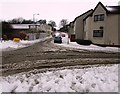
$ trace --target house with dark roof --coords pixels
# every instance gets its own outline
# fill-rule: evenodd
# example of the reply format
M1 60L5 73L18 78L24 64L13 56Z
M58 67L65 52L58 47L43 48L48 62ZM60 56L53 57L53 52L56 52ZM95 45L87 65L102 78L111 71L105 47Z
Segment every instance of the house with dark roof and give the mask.
M120 37L119 39L120 31L120 6L104 6L100 1L94 9L92 13L83 20L84 25L84 29L83 32L84 30L83 39L85 40L89 40L93 42L91 43L102 45L107 45L116 46L120 45Z

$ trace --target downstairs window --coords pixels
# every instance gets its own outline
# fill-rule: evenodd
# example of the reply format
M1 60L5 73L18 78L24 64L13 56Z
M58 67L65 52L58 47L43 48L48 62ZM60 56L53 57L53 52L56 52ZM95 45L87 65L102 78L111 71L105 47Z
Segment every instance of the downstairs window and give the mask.
M103 37L103 30L93 30L93 37Z

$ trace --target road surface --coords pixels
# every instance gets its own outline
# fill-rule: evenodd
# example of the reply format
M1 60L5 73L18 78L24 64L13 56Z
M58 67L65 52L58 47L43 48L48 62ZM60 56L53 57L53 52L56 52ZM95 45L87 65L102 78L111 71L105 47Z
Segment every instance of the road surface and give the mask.
M83 50L72 48L68 48L55 45L52 43L51 42L52 39L39 43L37 43L31 46L24 48L16 50L10 51L2 52L2 66L1 64L2 69L1 71L3 76L11 75L17 73L30 71L36 69L54 68L58 68L68 66L74 66L79 65L79 66L83 65L87 65L104 64L115 64L120 62L118 55L120 53L111 53L99 52Z

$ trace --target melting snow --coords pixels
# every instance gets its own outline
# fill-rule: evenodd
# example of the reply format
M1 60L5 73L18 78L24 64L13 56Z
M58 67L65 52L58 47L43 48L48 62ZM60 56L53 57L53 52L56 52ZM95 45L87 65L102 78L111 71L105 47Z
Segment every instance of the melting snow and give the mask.
M45 38L39 39L30 41L26 40L22 40L19 42L15 42L11 40L7 41L4 41L0 42L0 50L4 50L2 51L7 50L9 50L21 48L29 46L35 43L43 41L49 38L50 38L52 37L47 37Z
M60 45L61 46L73 48L85 50L94 51L110 52L120 52L120 48L114 47L102 47L91 44L90 46L80 45L75 42L70 42L69 41L68 36L68 35L64 33L66 36L67 37L62 37L62 39L63 43L61 44L57 44L55 45ZM38 42L43 41L49 38L48 36L47 38L39 39L31 41L25 40L20 41L19 43L11 41L11 40L8 41L4 41L0 42L0 50L4 50L3 51L5 50L22 48L33 44ZM68 45L68 41L69 43Z
M62 44L55 44L58 45L66 47L74 48L79 49L92 51L96 51L109 52L120 52L120 48L116 47L102 47L95 45L92 44L88 46L84 45L80 45L75 42L70 42L69 38L68 40L68 35L64 33L66 36L67 37L62 37ZM69 40L69 45L68 43Z

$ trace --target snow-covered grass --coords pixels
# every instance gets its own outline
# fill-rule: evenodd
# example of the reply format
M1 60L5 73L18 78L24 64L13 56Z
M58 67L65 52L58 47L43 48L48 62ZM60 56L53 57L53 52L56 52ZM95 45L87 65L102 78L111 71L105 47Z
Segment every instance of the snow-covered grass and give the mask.
M4 50L3 51L7 50L11 50L25 47L29 46L35 43L45 41L45 40L50 38L52 37L48 37L44 38L35 40L28 41L30 40L22 40L19 42L15 42L11 40L7 41L4 41L0 42L0 50Z
M64 43L60 44L56 44L56 45L60 45L61 46L73 48L85 50L94 51L108 52L120 52L120 48L116 47L101 47L96 45L90 44L92 45L80 45L75 42L70 42L69 38L68 40L68 36L65 32L64 34L66 35L66 37L62 37L62 42ZM69 40L69 45L68 43Z
M94 67L79 69L81 68L71 69L63 69L55 71L48 71L43 73L35 72L36 71L30 72L22 73L11 76L4 77L0 77L0 92L118 92L118 65L108 65L106 66Z

